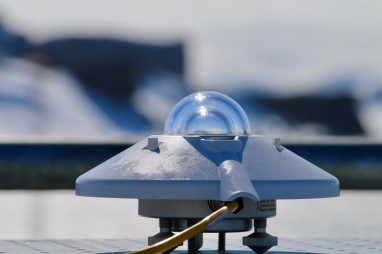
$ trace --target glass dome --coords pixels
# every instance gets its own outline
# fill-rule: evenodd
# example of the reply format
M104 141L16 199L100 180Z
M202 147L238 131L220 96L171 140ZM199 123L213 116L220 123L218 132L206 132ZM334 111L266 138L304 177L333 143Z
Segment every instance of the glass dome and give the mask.
M245 112L236 101L225 95L217 92L205 91L207 92L198 92L190 95L184 98L176 104L169 114L165 124L164 130L165 134L174 135L180 135L184 136L191 135L250 135L251 132L249 122Z

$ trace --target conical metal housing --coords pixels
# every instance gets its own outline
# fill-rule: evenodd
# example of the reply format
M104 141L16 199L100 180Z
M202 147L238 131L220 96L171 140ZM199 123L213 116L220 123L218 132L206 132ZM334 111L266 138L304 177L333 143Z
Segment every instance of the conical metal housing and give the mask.
M76 182L76 194L83 196L148 199L210 200L220 200L229 201L239 197L245 197L256 201L263 200L313 198L333 197L339 195L339 182L335 177L281 146L278 142L262 136L246 136L218 137L157 135L148 137L79 177Z

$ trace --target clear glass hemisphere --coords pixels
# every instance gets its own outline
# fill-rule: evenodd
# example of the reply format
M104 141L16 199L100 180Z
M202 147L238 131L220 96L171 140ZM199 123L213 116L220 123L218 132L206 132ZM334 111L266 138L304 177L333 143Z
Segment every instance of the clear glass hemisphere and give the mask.
M215 92L207 91L194 93L184 98L176 104L169 114L166 121L164 129L164 134L175 135L180 135L184 136L191 135L250 135L251 131L249 122L245 112L238 103L226 95Z

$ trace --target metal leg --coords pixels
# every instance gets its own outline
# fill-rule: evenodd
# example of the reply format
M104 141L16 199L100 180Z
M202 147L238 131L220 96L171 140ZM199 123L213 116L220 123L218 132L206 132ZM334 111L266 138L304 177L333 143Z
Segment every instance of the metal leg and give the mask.
M255 232L247 236L243 237L243 245L245 245L252 249L255 253L260 254L264 253L265 252L272 247L277 245L278 241L277 237L275 237L267 233L266 232L266 218L256 218L254 220Z
M171 230L172 224L172 220L170 219L159 219L159 222L160 232L152 236L148 237L148 245L152 245L170 237L174 235L174 234ZM176 249L176 247L172 249L165 252L163 253L169 253L175 249Z
M188 251L191 252L195 252L197 251L202 247L203 243L203 234L200 234L188 240ZM191 226L198 222L198 220L188 220L188 226Z
M226 234L225 232L219 232L218 235L218 251L220 252L224 252L225 250Z

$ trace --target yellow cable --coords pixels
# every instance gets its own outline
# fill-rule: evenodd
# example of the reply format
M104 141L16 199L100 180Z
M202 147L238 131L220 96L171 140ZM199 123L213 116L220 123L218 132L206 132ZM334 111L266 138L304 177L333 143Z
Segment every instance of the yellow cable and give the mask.
M132 252L129 254L156 254L164 252L178 246L185 241L203 232L208 226L212 222L222 216L227 212L232 213L238 208L238 201L233 201L214 212L209 215L199 222L179 233L171 237L150 246L145 249L137 251Z

